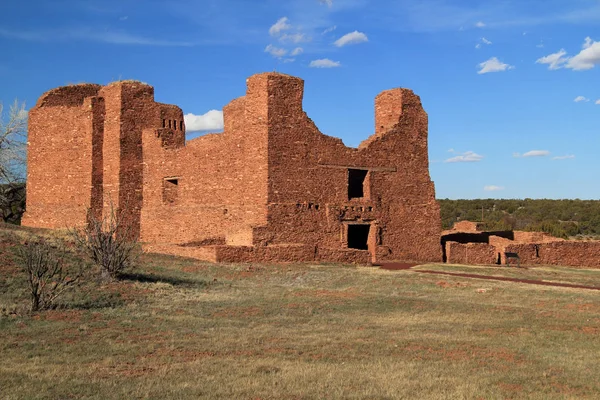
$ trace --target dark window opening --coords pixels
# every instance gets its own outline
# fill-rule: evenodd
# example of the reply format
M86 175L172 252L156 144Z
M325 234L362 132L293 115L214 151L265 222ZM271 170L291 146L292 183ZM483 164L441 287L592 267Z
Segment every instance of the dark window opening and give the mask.
M180 121L180 131L183 131L184 127L183 129L183 121Z
M173 121L169 120L169 129L173 128L172 127L172 122Z
M173 120L173 128L176 132L177 128L177 121L175 120Z
M348 198L351 199L357 198L361 198L365 197L365 193L364 186L368 171L367 170L349 169L348 172Z
M366 224L357 224L355 225L348 225L348 248L363 250L368 250L368 240L370 229L370 225Z
M163 119L162 122L162 127L165 128L166 126L166 119Z
M175 203L178 197L178 179L174 178L164 179L163 186L163 203Z
M534 245L535 251L535 255L536 253L535 257L537 258L541 257L539 255L539 245L535 244L537 245Z

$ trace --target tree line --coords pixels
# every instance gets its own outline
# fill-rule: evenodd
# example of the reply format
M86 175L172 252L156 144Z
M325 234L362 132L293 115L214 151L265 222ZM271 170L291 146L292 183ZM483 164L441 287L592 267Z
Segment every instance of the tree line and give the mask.
M525 198L527 199L483 199L463 200L437 199L440 205L443 229L450 229L455 222L463 220L478 221L484 222L485 230L516 230L545 232L557 237L566 238L579 236L588 237L600 237L600 200L588 200L570 199L558 200Z

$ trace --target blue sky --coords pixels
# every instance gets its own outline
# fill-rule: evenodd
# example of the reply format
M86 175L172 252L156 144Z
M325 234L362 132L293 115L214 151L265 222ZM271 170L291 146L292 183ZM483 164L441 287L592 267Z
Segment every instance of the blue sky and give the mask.
M420 95L429 117L430 170L438 198L600 198L600 34L600 0L195 0L102 0L3 0L0 6L0 99L5 105L18 98L31 107L43 92L61 85L83 82L107 83L119 79L138 79L154 86L156 101L177 104L185 111L188 128L219 130L221 107L245 92L245 78L255 73L275 70L305 79L304 109L324 133L342 138L347 145L356 146L373 132L373 99L380 91L395 87L408 87Z

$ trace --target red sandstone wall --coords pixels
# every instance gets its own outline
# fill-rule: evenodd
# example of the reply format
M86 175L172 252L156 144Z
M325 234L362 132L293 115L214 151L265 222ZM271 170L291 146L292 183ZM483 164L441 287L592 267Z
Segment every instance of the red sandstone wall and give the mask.
M479 265L495 264L497 260L497 253L495 247L485 243L471 243L463 244L456 242L447 242L446 246L447 262L454 264L481 264Z
M267 153L268 105L269 93L265 76L255 76L248 80L247 95L233 101L224 108L225 129L223 133L205 135L178 146L166 147L156 136L156 131L146 130L143 136L144 162L144 204L142 214L142 240L151 242L168 243L196 242L212 238L227 238L229 244L252 245L252 227L266 224L267 186ZM178 178L177 200L166 204L163 197L164 178Z
M84 84L68 86L52 90L44 94L29 114L28 144L27 211L23 218L23 225L52 228L65 228L85 223L87 209L91 206L92 191L93 143L93 133L102 120L102 110L96 113L92 110L97 101L94 97L100 89L99 85Z
M556 242L533 244L514 244L506 247L506 251L518 253L521 260L521 265L552 265L571 266L600 268L600 242L596 241L556 241Z
M323 135L302 110L303 80L279 74L269 74L269 92L274 93L269 102L269 199L268 229L261 231L261 241L268 243L314 243L333 248L342 248L346 245L344 237L347 223L364 222L372 224L369 242L372 253L380 259L396 259L430 261L441 261L441 252L439 240L441 230L439 209L428 170L427 139L427 117L417 96L407 89L396 89L384 92L376 100L376 134L368 139L357 149L346 147L341 140ZM367 196L361 199L348 199L348 168L367 169Z
M207 135L186 143L182 111L177 107L154 102L153 87L137 82L116 82L105 87L85 86L79 92L61 87L42 99L32 116L34 148L31 154L31 197L28 202L31 223L54 227L60 222L83 222L86 207L91 207L97 216L107 215L111 203L124 211L136 234L151 246L172 249L174 244L221 242L241 247L216 246L210 259L245 260L304 259L362 263L369 258L440 261L439 240L441 225L433 184L429 177L427 153L427 117L418 97L409 90L397 89L384 92L376 98L376 133L355 149L344 146L341 140L322 135L302 110L303 80L285 75L266 72L247 79L247 94L224 107L225 133ZM348 225L370 224L369 252L347 249ZM348 200L348 168L368 171L364 198ZM49 211L49 201L59 201L82 211L59 214ZM51 177L41 168L44 163L57 164L66 160ZM57 122L72 124L71 136L65 135L56 128ZM56 134L57 140L47 139L41 132L48 129ZM39 195L50 184L52 196ZM72 184L63 184L65 178L72 179Z

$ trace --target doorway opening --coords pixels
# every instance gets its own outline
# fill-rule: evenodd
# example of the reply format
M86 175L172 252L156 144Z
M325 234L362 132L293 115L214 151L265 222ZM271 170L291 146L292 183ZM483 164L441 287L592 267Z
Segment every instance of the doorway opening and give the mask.
M366 224L348 224L348 248L355 249L364 250L368 250L368 241L370 229L370 225Z

